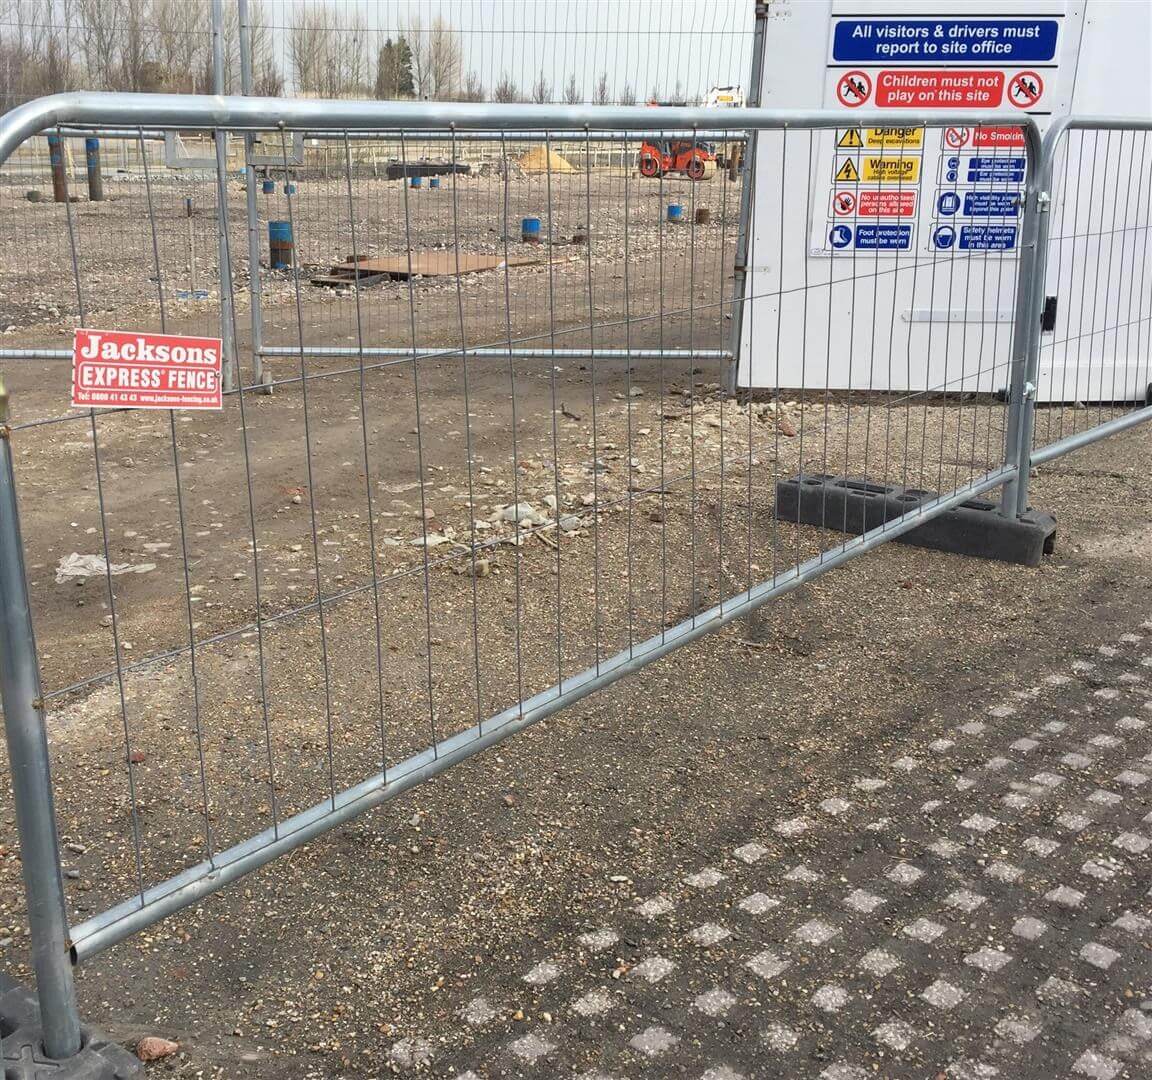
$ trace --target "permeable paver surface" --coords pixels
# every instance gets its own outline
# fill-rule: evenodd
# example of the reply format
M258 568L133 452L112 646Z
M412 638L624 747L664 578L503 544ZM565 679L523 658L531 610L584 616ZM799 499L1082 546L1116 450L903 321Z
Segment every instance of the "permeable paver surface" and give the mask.
M462 1048L428 1062L434 1074L461 1078L531 1077L740 1079L767 1077L854 1080L876 1077L957 1078L1135 1078L1152 1076L1152 621L1083 659L1060 658L1037 684L1019 686L1006 700L958 701L953 726L926 731L895 753L890 751L803 813L764 821L737 844L700 853L699 866L622 908L606 902L603 922L571 925L540 945L533 962L495 966L466 992L455 990ZM417 1039L393 1046L393 1064L401 1069L426 1051ZM788 858L769 857L766 842L779 851L782 838Z

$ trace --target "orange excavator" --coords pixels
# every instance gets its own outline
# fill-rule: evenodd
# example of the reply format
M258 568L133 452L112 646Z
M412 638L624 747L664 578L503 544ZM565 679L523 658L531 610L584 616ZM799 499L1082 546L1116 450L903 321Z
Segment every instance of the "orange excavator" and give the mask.
M641 175L648 178L655 178L668 174L683 174L693 181L700 181L715 173L717 167L716 144L682 139L645 140L639 149L639 170Z

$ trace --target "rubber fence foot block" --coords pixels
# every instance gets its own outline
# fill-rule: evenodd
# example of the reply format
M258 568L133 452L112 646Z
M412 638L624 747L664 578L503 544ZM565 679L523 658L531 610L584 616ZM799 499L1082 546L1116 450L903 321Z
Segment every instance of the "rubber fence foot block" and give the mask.
M776 483L776 514L778 519L858 535L896 520L938 497L935 492L849 477L815 474L804 474ZM975 497L894 538L898 542L947 552L1037 567L1045 554L1052 554L1055 546L1056 520L1051 514L1030 510L1015 520L1000 515L997 503Z
M38 1004L32 992L7 976L0 974L0 1070L4 1080L141 1080L145 1075L144 1066L135 1056L94 1029L82 1027L82 1047L76 1055L63 1061L48 1058L44 1052Z

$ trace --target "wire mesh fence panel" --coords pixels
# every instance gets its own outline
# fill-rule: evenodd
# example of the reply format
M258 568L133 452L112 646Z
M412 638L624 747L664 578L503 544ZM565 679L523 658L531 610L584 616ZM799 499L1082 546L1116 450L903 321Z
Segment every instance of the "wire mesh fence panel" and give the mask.
M357 98L629 104L650 100L682 103L702 100L716 87L736 93L750 65L753 8L742 0L636 0L624 5L593 0L563 11L544 0L400 0L394 2L247 0L254 94ZM5 110L41 95L73 89L156 92L207 93L214 89L210 0L108 0L100 4L62 0L8 0L0 14L0 105ZM223 87L229 93L240 92L241 6L234 3L222 7ZM718 104L736 104L725 95L717 95Z
M262 0L223 5L215 23L210 0L112 0L99 4L51 0L11 0L0 13L0 108L11 108L39 95L73 89L205 93L218 86L231 93L409 100L596 103L705 103L721 107L741 104L753 45L754 8L740 0L706 4L691 0L615 5L597 0L558 17L543 0L446 0L435 3L308 3ZM191 200L187 205L185 273L172 279L173 301L209 309L219 301L210 179L194 163L212 159L211 142L185 132L169 131L167 145L152 132L137 140L132 131L93 130L106 191L102 208L108 237L144 217L142 154L150 156L158 194ZM58 229L38 228L52 213L48 142L32 139L18 150L5 177L10 236L31 236L30 288L17 281L13 291L33 294L44 311L75 305L57 271L71 261ZM330 180L342 149L328 138L309 139L300 160L280 171L272 138L272 165L260 165L256 228L283 219L283 187L303 177ZM91 283L89 309L131 309L136 291L119 258L108 258L107 280ZM557 150L580 171L586 154L595 172L633 167L635 152L618 144L584 145L578 140ZM59 155L72 197L85 190L85 132L65 132ZM0 352L42 354L62 347L13 319ZM354 161L370 163L375 178L398 167L399 149L394 139L357 146ZM463 140L457 148L460 163L478 171L493 166L493 151ZM264 330L258 290L248 317L245 297L237 295L235 306L259 345ZM415 141L406 151L414 164L443 159L445 131L430 145ZM316 222L334 205L316 181L300 197ZM303 245L300 257L326 263L332 254L326 243ZM243 252L241 215L233 214L233 250ZM238 140L231 145L230 168L244 168ZM274 277L268 282L273 308L285 293ZM309 229L314 241L328 240L323 229ZM212 45L218 36L220 64L217 72ZM275 348L277 326L268 333Z
M244 310L248 252L243 191L233 171L171 178L142 152L139 213L111 230L99 204L55 207L72 281L68 313L80 327L208 333L225 298L236 300L241 379L220 412L62 410L68 370L50 361L11 367L14 454L53 752L83 763L56 792L61 835L84 845L98 831L100 870L67 885L75 948L81 959L301 842L931 515L1004 482L1005 407L992 391L1008 382L1012 326L915 323L909 313L920 306L994 307L1014 293L1015 258L989 251L948 258L913 241L892 252L840 252L833 243L815 275L809 257L836 229L818 173L836 138L830 118L810 130L749 113L761 126L755 169L643 175L612 158L655 143L679 144L687 156L743 139L742 131L538 129L530 142L506 131L328 129L320 155L293 166L294 125L260 129L261 157L282 156L264 214L285 227L264 271L265 379L253 379ZM847 476L858 492L897 486L909 501L855 526L842 508L806 525L782 512L781 484ZM221 297L189 299L188 186L213 226L194 240L209 262L222 249ZM742 186L755 182L754 252L739 300L734 270ZM743 357L758 389L731 392L733 326L743 323ZM441 166L417 177L420 148L435 145ZM115 279L125 291L122 303L102 292Z
M1150 265L1149 229L1152 224L1152 131L1108 128L1065 130L1051 149L1051 203L1043 313L1036 377L1038 403L1033 440L1037 449L1088 432L1148 404L1152 372L1147 349L1152 338L1152 269Z

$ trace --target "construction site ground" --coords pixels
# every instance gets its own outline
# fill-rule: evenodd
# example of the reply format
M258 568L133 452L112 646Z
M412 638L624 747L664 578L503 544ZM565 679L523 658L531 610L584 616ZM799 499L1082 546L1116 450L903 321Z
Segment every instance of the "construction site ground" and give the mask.
M1057 553L1033 570L888 545L676 654L83 965L78 977L84 1015L130 1046L146 1034L178 1040L180 1051L149 1067L157 1076L353 1078L411 1071L440 1076L777 1076L1140 1076L1148 1039L1146 795L1149 528L1148 432L1138 429L1041 469L1032 501L1059 518ZM999 463L1005 411L997 400L851 398L807 389L749 403L722 395L720 362L475 360L447 357L360 372L356 362L307 359L304 385L297 357L272 360L275 393L233 395L220 415L121 414L17 428L13 442L49 719L71 919L77 922L347 785L768 577L843 543L836 530L789 527L772 516L774 481L802 470L858 474L945 491ZM597 345L719 348L727 340L722 233L711 232L712 277L659 259L665 231L652 211L647 251L577 250L553 275L572 345L587 346L589 262ZM467 344L550 339L548 264L468 278ZM429 279L364 292L376 343L449 345L460 327L457 287ZM282 274L269 301L270 338L325 346L356 341L355 296L311 292ZM30 975L12 807L3 803L0 946L7 971ZM67 414L67 361L7 365L16 425ZM72 300L54 287L55 315L11 316L22 345L66 342ZM136 571L114 577L115 610L104 578L55 579L68 556L106 553ZM182 300L169 313L169 330L208 328L211 317ZM309 263L338 263L352 251L337 234ZM132 319L131 295L95 311ZM1015 929L1026 918L1046 925L1034 939Z

